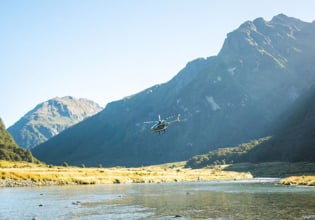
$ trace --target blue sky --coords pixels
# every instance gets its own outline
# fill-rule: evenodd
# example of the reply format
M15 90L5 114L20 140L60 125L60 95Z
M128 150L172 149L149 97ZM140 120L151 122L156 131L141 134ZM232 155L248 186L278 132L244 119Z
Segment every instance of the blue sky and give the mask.
M0 116L8 128L38 104L51 98L71 95L77 98L88 98L104 106L108 103L138 92L155 84L166 82L176 75L188 62L196 58L216 55L219 51L227 34L235 29L245 21L261 17L267 20L280 13L309 22L315 20L315 0L266 0L262 1L242 0L100 0L0 0L0 75L1 89L0 98L1 102L0 111Z

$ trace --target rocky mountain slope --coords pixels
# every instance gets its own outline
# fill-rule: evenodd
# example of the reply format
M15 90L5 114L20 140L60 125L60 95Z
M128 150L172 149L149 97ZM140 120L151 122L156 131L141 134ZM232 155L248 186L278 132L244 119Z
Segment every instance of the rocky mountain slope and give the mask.
M37 145L41 143L58 134L67 128L93 115L102 110L100 106L94 102L86 99L77 99L73 97L67 96L61 98L57 97L44 102L39 104L32 110L25 115L17 122L15 124L8 128L8 130L15 140L19 146L27 149L31 149Z
M222 146L233 146L250 140L269 135L280 115L284 114L296 99L315 82L314 68L315 46L313 42L315 38L315 22L309 23L281 14L276 16L270 22L260 18L243 23L239 28L228 34L221 50L217 56L197 59L191 62L173 78L169 82L151 87L137 94L109 104L103 111L71 128L34 149L33 153L40 159L49 163L59 164L65 161L71 164L102 165L110 166L117 165L134 166L184 160L194 155L204 153ZM171 125L164 135L155 135L150 132L150 127L142 122L156 119L159 114L163 117L180 114L183 122Z
M17 145L12 137L7 131L0 117L0 160L18 161L22 161L33 162L37 161L32 155L30 151L21 148Z

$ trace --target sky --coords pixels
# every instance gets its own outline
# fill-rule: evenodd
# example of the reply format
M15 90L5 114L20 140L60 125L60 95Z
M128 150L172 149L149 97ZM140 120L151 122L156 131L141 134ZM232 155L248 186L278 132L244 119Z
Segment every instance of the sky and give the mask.
M246 21L261 17L268 21L274 16L281 13L309 22L315 21L315 0L262 0L258 1L248 0L26 0L0 0L0 81L1 85L0 100L0 117L8 128L38 104L55 97L71 96L93 100L103 107L108 103L139 92L156 84L165 83L175 76L188 62L201 57L214 56L218 54L228 33L234 30Z

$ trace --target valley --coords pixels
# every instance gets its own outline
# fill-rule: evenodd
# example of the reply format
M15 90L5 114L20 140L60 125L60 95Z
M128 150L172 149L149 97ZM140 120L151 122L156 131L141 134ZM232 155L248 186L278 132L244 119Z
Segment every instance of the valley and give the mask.
M232 147L265 137L272 136L272 138L256 147L244 155L249 162L282 161L314 161L314 136L313 132L314 118L314 88L315 80L313 59L315 50L313 40L315 36L315 23L306 22L279 13L268 22L262 18L246 21L228 34L219 53L215 56L193 59L169 81L161 84L154 85L137 93L107 104L103 110L81 122L74 125L32 149L32 154L40 160L48 164L60 165L65 161L72 165L98 166L98 164L108 167L122 166L135 167L179 161L185 161L194 156L228 146ZM181 122L175 124L162 135L153 135L149 125L144 123L160 116L164 117L181 114Z
M2 84L0 116L0 219L20 220L65 219L76 220L97 219L226 219L240 220L265 219L315 219L315 24L314 15L315 1L269 1L204 1L29 1L25 3L13 1L0 2L1 51L1 80Z
M140 92L116 101L108 103L104 109L92 101L68 96L61 98L56 97L39 104L6 131L1 120L0 159L7 161L1 163L1 186L24 186L78 184L147 183L205 181L221 179L237 179L259 177L293 177L283 180L283 184L314 185L314 169L315 81L313 56L315 50L313 41L315 34L314 22L310 23L280 13L269 21L259 18L245 22L228 34L218 55L192 60L168 82L155 85ZM160 115L162 118L181 114L181 122L177 123L161 135L153 134L145 122ZM36 162L31 164L17 161ZM188 161L179 163L171 163L175 161Z

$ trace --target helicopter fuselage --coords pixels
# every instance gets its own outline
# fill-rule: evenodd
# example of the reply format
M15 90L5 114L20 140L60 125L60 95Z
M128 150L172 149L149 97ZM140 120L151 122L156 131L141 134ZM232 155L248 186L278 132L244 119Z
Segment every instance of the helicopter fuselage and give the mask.
M178 114L177 117L177 119L172 121L162 120L159 114L158 117L158 121L153 121L155 122L151 121L145 122L146 123L155 123L151 128L152 131L156 133L159 133L159 135L161 131L165 132L169 125L175 122L179 122L180 120L180 114Z
M163 121L160 121L152 126L151 129L152 131L160 133L161 131L165 131L166 130L168 126L168 122L164 121L166 120L161 120Z

